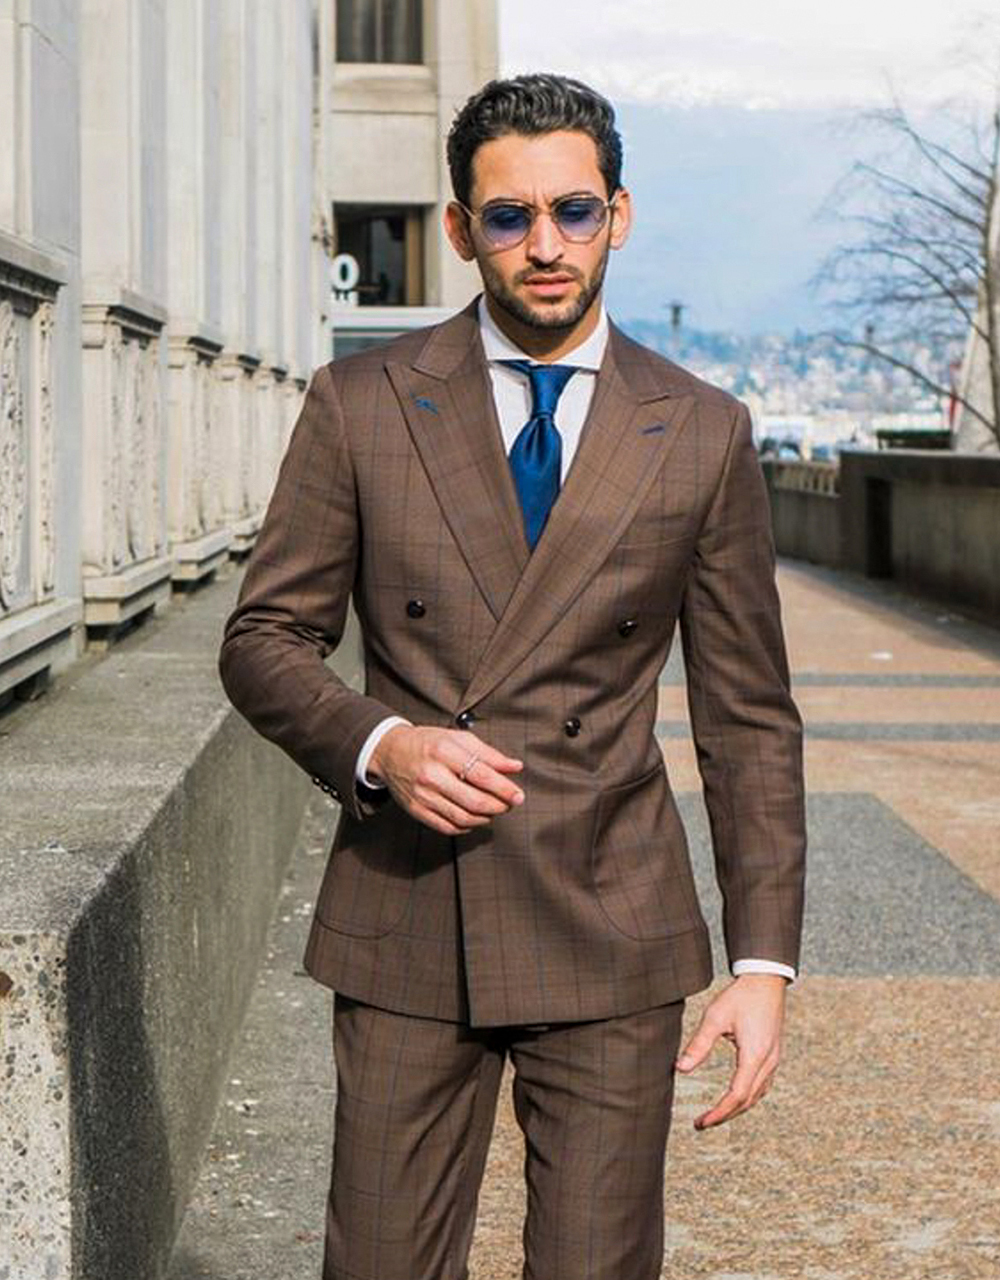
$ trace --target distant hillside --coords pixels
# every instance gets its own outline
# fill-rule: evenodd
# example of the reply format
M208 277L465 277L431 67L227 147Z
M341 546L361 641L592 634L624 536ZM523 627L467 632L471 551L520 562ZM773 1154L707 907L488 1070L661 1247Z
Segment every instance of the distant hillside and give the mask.
M818 209L865 142L848 128L849 119L829 112L708 107L687 109L624 105L618 113L626 150L625 180L634 197L636 220L631 240L609 267L607 298L613 314L626 318L664 319L664 306L676 297L691 307L684 318L697 328L745 333L820 328L826 321L805 285L828 249L844 234L842 228L816 220Z

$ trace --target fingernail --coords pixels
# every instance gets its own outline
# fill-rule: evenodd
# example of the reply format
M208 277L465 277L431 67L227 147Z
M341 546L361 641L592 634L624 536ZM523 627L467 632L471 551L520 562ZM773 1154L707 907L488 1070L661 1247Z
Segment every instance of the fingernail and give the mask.
M525 797L523 792L517 791L514 796L514 803L519 805L524 801Z

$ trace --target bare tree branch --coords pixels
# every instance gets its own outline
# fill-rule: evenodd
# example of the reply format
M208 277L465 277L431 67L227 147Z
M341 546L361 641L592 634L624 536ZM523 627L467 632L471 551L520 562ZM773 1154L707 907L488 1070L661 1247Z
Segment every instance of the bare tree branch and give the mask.
M890 105L861 114L861 123L878 128L893 147L876 160L858 160L830 193L825 209L850 232L813 276L812 287L826 294L830 308L864 325L864 337L851 337L842 330L828 335L840 346L863 353L887 367L901 371L928 392L951 397L1000 444L1000 92L987 124L974 115L959 119L938 111L930 128L918 123L893 93ZM988 395L985 403L968 388L958 392L948 384L948 369L969 336L986 354Z

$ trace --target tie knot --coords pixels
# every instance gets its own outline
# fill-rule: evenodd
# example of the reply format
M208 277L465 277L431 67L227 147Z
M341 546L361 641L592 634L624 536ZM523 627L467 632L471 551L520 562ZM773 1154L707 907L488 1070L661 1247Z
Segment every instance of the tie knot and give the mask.
M570 378L576 371L576 367L556 364L536 364L523 359L500 361L504 365L522 372L529 378L532 392L532 415L553 415L561 393Z

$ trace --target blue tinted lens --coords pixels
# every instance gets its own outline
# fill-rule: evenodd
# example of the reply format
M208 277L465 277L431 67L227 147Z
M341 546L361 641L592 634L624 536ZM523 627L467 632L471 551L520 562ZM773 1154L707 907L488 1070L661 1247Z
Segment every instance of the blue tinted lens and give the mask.
M605 206L599 199L571 198L557 204L553 211L553 215L561 231L568 235L593 235L599 229L604 219Z
M518 205L509 205L497 204L484 209L481 215L481 220L484 232L489 239L495 243L514 241L526 235L531 225L531 215L529 210Z

